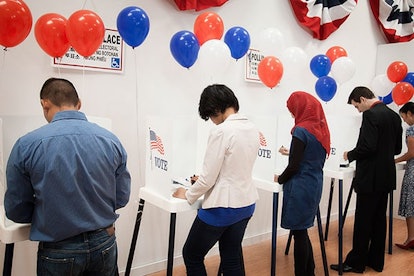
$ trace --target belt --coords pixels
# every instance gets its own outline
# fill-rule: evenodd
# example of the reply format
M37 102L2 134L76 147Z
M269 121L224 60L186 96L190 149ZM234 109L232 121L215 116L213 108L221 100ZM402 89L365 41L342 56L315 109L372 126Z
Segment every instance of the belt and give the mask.
M102 228L99 228L99 229L86 232L86 233L90 234L95 233L102 231L106 231L110 237L111 236L115 233L115 227L114 225L110 225L110 226Z
M59 242L71 240L83 240L89 234L94 234L102 231L106 231L109 236L110 236L114 235L115 231L115 227L114 225L110 225L110 226L94 230L81 233L72 237L66 238L66 239L54 242L40 242L39 244L41 247L42 249L45 245L46 246L50 248L51 244L59 243Z

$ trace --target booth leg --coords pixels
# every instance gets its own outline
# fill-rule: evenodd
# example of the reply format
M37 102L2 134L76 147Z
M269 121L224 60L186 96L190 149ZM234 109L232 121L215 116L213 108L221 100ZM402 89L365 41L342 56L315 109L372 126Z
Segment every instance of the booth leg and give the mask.
M11 276L12 268L13 257L14 249L14 243L9 243L11 244L6 244L4 260L3 275L4 276Z
M176 220L176 213L171 213L170 218L170 224L169 241L168 250L167 269L167 276L172 276L173 271L174 251L175 232Z
M278 210L278 197L279 199L278 193L273 193L273 209L272 214L273 212L272 221L272 240L271 259L271 276L277 275L276 274L276 255L277 235L277 230Z
M137 240L139 230L145 201L146 200L140 199L139 204L136 220L131 243L130 248L125 274L125 276L129 276L130 274L133 259Z
M353 186L352 183L348 194L348 195L344 211L343 216L342 224L342 228L343 228L347 214L347 213L349 206L353 191Z
M325 236L324 240L327 241L329 228L330 218L332 203L333 194L334 188L335 179L333 178L331 178L330 190L328 203L327 216L325 228Z
M339 194L338 199L339 203L338 210L338 238L338 274L341 275L343 274L343 227L342 229L343 224L343 220L344 216L342 215L343 213L343 180L339 178Z
M327 258L325 248L324 239L323 235L321 218L319 206L317 212L317 217L318 231L320 244L322 257L325 275L325 276L329 275L328 265L327 262Z

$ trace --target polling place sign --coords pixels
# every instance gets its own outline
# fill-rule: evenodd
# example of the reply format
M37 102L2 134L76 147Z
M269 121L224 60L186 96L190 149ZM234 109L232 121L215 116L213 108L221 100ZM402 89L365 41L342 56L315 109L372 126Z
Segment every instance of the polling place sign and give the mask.
M53 58L52 62L52 66L56 67L65 68L85 70L100 71L123 73L123 67L124 42L117 30L107 29L106 28L103 42L93 55L86 57L84 57L77 53L72 47L60 58Z
M258 73L258 66L261 60L265 57L263 53L260 52L260 50L254 49L249 49L245 56L245 81L247 81L261 83Z

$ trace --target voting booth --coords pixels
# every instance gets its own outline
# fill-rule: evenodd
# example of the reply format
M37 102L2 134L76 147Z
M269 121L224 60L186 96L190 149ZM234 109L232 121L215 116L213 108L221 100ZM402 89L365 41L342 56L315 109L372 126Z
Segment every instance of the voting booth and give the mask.
M273 182L273 178L275 171L276 160L277 150L276 137L277 121L275 118L267 117L261 117L249 116L249 119L255 124L259 131L259 137L260 147L257 154L257 158L253 170L253 177L255 178Z
M356 141L357 141L362 118L360 114L356 114L355 116L349 116L325 114L330 132L331 144L331 149L330 154L325 163L325 168L334 169L339 169L341 164L347 164L343 158L343 152L351 150L356 146ZM288 115L282 115L278 117L277 140L278 142L277 151L282 145L288 148L290 147L291 138L291 130L294 125L294 118ZM276 156L276 172L281 173L287 165L288 161L287 156L282 156L279 152Z
M165 198L171 198L172 193L175 188L173 185L173 180L178 184L184 185L189 184L185 179L196 173L196 159L200 154L197 153L197 137L198 129L195 119L187 117L168 118L152 116L148 118L146 140L146 162L145 187Z
M20 224L12 222L6 217L3 203L4 201L4 195L6 188L6 166L9 155L14 144L19 137L47 123L43 116L2 116L0 119L0 175L1 190L0 197L0 239L2 243L8 244L29 239L30 225L28 224Z

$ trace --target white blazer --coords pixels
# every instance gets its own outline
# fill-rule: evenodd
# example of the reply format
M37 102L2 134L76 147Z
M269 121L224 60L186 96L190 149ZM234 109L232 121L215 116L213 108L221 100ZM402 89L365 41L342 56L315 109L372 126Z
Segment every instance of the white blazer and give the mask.
M204 194L204 199L202 205L203 209L218 207L223 207L238 208L248 206L254 203L258 198L258 193L252 178L252 171L258 152L260 146L259 141L259 130L244 116L237 113L231 115L223 122L211 130L203 163L203 167L198 179L186 192L187 201L192 204L200 197Z

